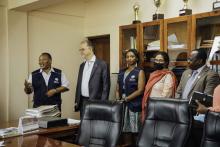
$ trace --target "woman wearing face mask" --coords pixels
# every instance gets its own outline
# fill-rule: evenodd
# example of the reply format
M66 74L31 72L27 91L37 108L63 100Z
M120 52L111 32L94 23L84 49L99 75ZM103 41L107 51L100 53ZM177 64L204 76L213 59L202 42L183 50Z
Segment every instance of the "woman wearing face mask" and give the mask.
M121 100L124 100L126 105L125 110L124 122L123 129L123 141L130 144L135 144L136 140L135 141L136 137L141 125L140 117L141 111L141 104L144 90L145 82L145 76L144 72L141 68L137 67L137 64L139 60L137 50L133 49L129 49L125 54L127 67L124 69L120 70L118 77L118 80L116 90L116 97Z
M146 108L149 97L165 97L165 98L169 97L173 97L175 96L176 84L176 78L173 72L168 69L169 61L169 57L167 53L166 52L158 51L160 52L156 53L154 60L154 65L155 71L151 73L148 81L145 88L144 96L142 100L142 122L143 122L146 115L145 112L146 112Z

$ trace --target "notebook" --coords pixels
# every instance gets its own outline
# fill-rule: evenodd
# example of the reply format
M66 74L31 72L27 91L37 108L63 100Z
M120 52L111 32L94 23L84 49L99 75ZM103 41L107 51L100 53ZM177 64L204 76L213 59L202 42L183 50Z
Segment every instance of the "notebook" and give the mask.
M66 118L56 117L42 117L41 119L40 117L38 121L39 127L44 128L49 128L53 127L64 126L69 125L67 124L67 120Z
M196 102L194 101L198 100L199 102L207 107L211 107L212 106L213 98L211 95L207 95L207 94L196 91L195 91L192 96L189 102L190 105L195 108L198 106Z

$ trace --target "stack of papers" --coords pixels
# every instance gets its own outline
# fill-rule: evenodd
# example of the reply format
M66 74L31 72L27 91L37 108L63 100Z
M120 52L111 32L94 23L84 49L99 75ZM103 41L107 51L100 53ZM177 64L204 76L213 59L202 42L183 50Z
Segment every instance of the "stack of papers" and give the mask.
M204 48L207 49L212 48L214 40L203 40L200 46L200 48Z
M186 48L186 44L180 43L177 39L177 38L176 34L172 34L168 36L168 49L182 49Z
M5 146L4 143L4 141L0 141L0 147Z
M80 124L80 120L79 120L68 118L67 121L68 124L71 125L75 125Z
M0 129L0 138L6 138L8 137L17 136L21 134L18 132L18 128L14 127L9 127L11 128Z
M213 58L215 53L219 51L220 49L220 36L215 36L214 41L212 46L211 51L209 55L208 59L209 63Z
M155 40L157 41L154 41L148 44L147 49L149 51L156 50L160 50L160 40Z
M186 47L186 45L184 44L170 44L169 46L168 44L168 49L185 49Z
M23 134L25 132L35 130L39 128L38 121L39 120L35 117L31 116L24 116L19 118L19 122L18 129L19 133Z
M27 109L26 110L25 114L28 116L32 116L40 118L38 117L51 116L57 117L55 116L60 116L61 113L60 112L57 105L44 105L37 108Z

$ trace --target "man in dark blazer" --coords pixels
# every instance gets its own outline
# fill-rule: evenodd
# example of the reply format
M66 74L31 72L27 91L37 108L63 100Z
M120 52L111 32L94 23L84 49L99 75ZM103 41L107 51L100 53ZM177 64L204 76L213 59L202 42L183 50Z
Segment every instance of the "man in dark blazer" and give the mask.
M90 41L89 40L85 40L81 42L79 52L80 50L81 55L85 61L80 65L78 76L75 99L75 111L79 111L80 109L80 115L81 115L83 107L83 101L88 99L95 100L108 100L108 97L110 89L110 75L108 67L106 63L106 62L96 58L93 51L93 47Z
M215 72L209 69L206 64L207 55L205 50L203 49L196 49L191 52L189 60L189 69L188 69L183 73L181 78L180 83L177 89L176 96L178 98L186 99L190 99L194 91L196 91L204 93L211 95L213 95L214 89L219 83L220 85L220 80L219 75Z

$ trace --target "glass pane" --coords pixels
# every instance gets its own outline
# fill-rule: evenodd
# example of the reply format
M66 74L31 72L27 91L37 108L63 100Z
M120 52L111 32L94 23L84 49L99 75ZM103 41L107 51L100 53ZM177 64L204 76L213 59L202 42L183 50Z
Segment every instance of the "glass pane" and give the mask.
M134 49L138 48L135 46L137 46L136 42L136 38L137 34L136 33L136 29L126 29L128 30L123 30L123 42L124 40L123 45L123 49L126 50L130 49Z
M152 25L154 26L150 26L144 27L144 32L143 36L144 35L143 39L145 40L143 40L144 46L144 51L160 50L160 25Z
M167 46L169 57L171 62L180 61L185 61L188 59L184 57L183 59L183 55L187 55L188 48L187 41L188 37L187 30L187 23L185 20L184 22L180 22L168 24L168 28L167 26L168 32L168 48Z
M136 32L136 28L132 29L124 29L123 32L123 36L122 51L122 56L123 54L122 59L122 64L125 65L125 57L124 55L127 50L132 49L137 49L137 44L136 39L137 35Z
M218 35L220 35L220 16L216 16L214 17L207 17L199 19L197 19L196 24L197 24L196 29L196 48L203 48L210 49L212 46L214 37Z

